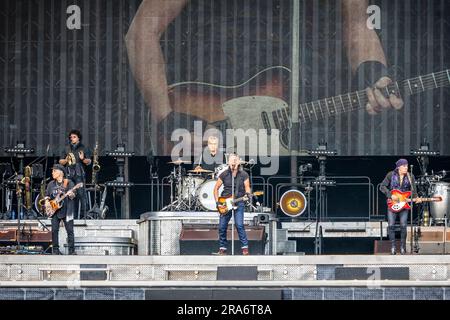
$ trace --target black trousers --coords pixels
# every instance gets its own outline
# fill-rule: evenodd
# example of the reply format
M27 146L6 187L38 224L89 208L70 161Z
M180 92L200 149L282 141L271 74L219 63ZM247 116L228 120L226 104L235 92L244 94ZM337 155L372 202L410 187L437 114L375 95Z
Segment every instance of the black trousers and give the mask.
M79 183L83 183L83 187L78 189L77 189L76 193L75 204L75 217L82 218L84 219L86 217L87 199L85 185L85 178L81 176L77 176L72 178L72 182L73 181L75 185ZM80 210L80 216L78 216L78 211ZM81 207L79 210L79 206L81 206Z
M75 252L74 251L75 247L74 246L74 221L72 218L70 221L66 221L66 218L59 218L56 213L52 218L52 243L54 248L59 248L59 233L60 223L61 219L64 223L64 226L66 230L68 238L67 240L69 249L69 253Z

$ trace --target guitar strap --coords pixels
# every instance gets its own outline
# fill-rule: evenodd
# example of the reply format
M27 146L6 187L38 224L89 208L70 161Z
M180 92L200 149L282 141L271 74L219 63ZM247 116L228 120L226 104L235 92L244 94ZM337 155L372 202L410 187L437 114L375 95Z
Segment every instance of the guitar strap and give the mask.
M235 187L234 185L235 189L234 194L235 198L239 197L236 195L238 195L239 185L241 181L241 175L239 170L235 179ZM232 178L233 180L233 175ZM232 176L232 173L231 174Z

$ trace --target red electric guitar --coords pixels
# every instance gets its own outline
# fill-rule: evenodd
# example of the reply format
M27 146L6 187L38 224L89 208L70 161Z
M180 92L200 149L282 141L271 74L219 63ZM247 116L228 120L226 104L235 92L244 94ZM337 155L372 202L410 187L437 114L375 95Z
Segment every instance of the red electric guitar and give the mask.
M423 198L417 197L419 198L410 199L411 193L411 191L407 191L403 192L397 189L395 189L391 191L391 195L395 195L397 198L397 200L388 199L387 203L388 207L391 211L396 213L401 211L405 209L410 209L411 207L409 203L412 201L414 202L418 200L420 200L423 202L435 202L442 201L442 197L439 196L435 197L427 198Z

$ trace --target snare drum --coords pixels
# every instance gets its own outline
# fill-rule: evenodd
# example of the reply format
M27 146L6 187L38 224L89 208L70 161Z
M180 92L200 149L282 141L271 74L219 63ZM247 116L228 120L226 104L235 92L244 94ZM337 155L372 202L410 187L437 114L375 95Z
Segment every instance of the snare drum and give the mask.
M207 211L215 211L217 210L216 206L216 202L214 198L214 187L217 181L217 179L211 179L206 181L201 185L200 186L197 191L196 196L200 204L201 208ZM223 190L223 184L219 189L219 193L220 195Z

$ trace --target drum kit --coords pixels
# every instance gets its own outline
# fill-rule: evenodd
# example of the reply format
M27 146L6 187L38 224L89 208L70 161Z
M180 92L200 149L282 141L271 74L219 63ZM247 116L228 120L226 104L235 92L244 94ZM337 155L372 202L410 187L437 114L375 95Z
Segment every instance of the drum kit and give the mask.
M214 187L220 175L229 168L228 164L221 164L216 167L214 171L208 170L198 166L191 170L186 170L181 166L191 164L191 161L187 161L179 159L167 163L173 165L172 173L168 176L168 180L171 186L170 204L164 207L161 211L217 211L216 202L214 198ZM219 189L219 196L223 190L223 184ZM244 165L249 162L240 161Z
M185 211L189 210L200 211L216 211L216 203L214 197L213 190L219 176L224 170L228 169L228 165L220 165L213 171L204 169L198 166L194 169L185 171L182 167L182 165L191 164L191 161L177 160L168 163L173 165L173 170L169 176L169 180L171 187L170 204L162 209L164 211ZM219 194L223 189L223 185L219 190Z

